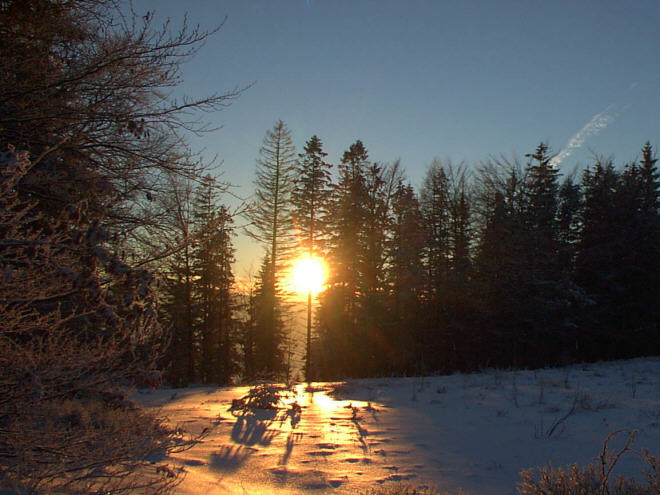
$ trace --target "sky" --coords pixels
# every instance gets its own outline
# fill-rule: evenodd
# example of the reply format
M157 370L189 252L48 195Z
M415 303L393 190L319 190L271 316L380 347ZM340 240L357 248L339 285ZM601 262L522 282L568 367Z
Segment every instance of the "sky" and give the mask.
M590 1L292 0L132 0L137 14L154 11L159 22L169 17L177 27L187 11L189 22L210 30L226 20L221 30L182 69L183 83L176 93L196 97L250 85L230 107L202 118L218 131L191 138L191 145L209 159L217 156L222 179L236 185L234 192L248 200L252 194L256 159L265 133L280 118L290 127L298 151L314 133L322 139L330 161L337 164L343 152L357 139L362 139L373 161L388 162L400 159L412 184L418 188L433 157L476 165L490 156L524 156L544 140L558 156L557 164L564 174L592 163L594 154L612 156L619 165L637 158L644 141L660 146L660 1ZM258 269L260 250L241 237L236 241L238 276L244 276L250 265Z

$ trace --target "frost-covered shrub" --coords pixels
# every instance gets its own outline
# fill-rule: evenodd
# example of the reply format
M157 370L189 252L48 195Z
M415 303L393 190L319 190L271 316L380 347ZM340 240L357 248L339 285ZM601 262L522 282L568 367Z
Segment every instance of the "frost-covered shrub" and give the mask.
M424 487L416 487L405 484L394 484L388 486L370 489L361 493L360 495L451 495L444 491L442 494L435 489ZM456 495L468 495L461 490Z
M264 383L251 387L248 393L243 397L239 399L234 399L232 402L231 410L236 411L247 411L256 409L267 410L277 409L280 401L281 394L285 387L277 385Z
M162 419L141 410L128 399L125 387L132 383L156 383L159 376L155 363L160 347L167 342L157 322L151 274L128 266L104 248L105 233L97 225L84 222L86 204L72 204L57 218L47 218L36 209L34 204L19 200L16 187L32 166L26 154L10 150L0 153L0 492L34 493L157 493L176 483L178 471L152 463L175 445L174 434L163 426Z
M660 459L645 451L637 452L631 448L635 436L635 432L629 436L623 448L616 452L610 453L608 445L611 440L618 432L609 435L604 444L603 449L596 462L582 467L574 464L567 467L556 467L551 464L545 467L528 469L521 472L521 481L518 485L518 494L523 495L660 495ZM646 466L646 482L642 483L632 479L620 476L612 480L612 471L621 457L628 452L638 455Z

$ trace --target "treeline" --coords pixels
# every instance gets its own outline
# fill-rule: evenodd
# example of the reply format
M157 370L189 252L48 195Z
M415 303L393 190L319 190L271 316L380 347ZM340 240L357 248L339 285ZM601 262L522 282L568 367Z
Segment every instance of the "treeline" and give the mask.
M597 159L578 176L561 176L546 145L541 143L525 162L493 158L473 168L433 160L418 192L411 186L398 162L386 164L370 161L367 149L359 139L346 150L335 168L327 162L320 138L313 136L295 160L289 130L279 121L266 140L265 149L279 151L261 163L257 189L259 214L251 213L267 251L246 325L253 337L245 355L261 363L255 370L281 374L284 364L286 297L280 286L288 258L307 253L327 259L331 276L315 311L310 377L325 379L344 377L472 370L487 366L528 367L552 365L581 360L613 359L660 353L660 259L659 172L651 144L643 146L640 159L617 169L610 159Z
M332 263L330 286L321 296L315 354L318 376L325 378L477 369L485 366L526 367L553 365L579 360L614 359L660 352L660 226L659 205L660 177L651 145L645 144L640 159L617 170L609 160L598 160L584 171L580 179L561 177L545 144L540 144L524 164L493 158L473 171L433 161L417 195L397 166L372 163L359 140L342 156L331 205L324 253Z

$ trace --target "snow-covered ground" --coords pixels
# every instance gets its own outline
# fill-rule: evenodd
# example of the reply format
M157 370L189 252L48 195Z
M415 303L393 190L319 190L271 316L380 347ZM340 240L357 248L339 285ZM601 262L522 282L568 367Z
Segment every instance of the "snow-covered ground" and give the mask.
M192 432L208 431L202 442L168 460L182 465L188 474L176 492L184 494L345 494L387 483L404 483L437 487L441 491L456 492L460 488L471 494L514 494L520 469L545 465L549 461L556 465L589 463L600 453L604 439L614 430L625 430L612 442L612 447L621 446L631 429L639 432L633 447L660 454L660 357L532 371L486 371L482 373L418 378L386 378L294 386L288 391L282 387L278 409L230 409L233 400L247 395L249 387L171 389L139 394L139 401L148 407L159 408L171 421ZM641 477L642 463L632 454L622 459L616 472Z

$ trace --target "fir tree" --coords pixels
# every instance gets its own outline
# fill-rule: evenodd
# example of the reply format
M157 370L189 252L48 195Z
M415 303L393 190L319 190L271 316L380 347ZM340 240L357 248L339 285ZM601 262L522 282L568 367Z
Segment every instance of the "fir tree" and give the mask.
M447 176L441 162L435 159L428 168L422 187L420 195L420 208L425 224L425 229L428 236L426 246L426 262L429 297L435 299L437 306L436 321L441 311L438 299L448 278L449 265L449 184Z
M228 383L235 368L234 314L233 287L234 279L231 266L234 261L234 249L232 243L232 219L226 206L217 206L215 182L212 178L207 176L198 189L195 200L194 209L196 246L194 253L195 296L199 301L199 346L201 350L201 370L203 382Z
M326 240L330 213L331 190L331 165L323 161L328 154L323 152L321 140L315 135L306 142L304 153L300 154L296 171L297 175L292 195L292 201L295 211L294 217L296 228L299 232L300 246L307 254L310 259L323 252L322 242ZM312 316L311 311L312 295L310 290L307 295L308 299L308 319L306 341L305 375L309 382L311 375L311 338Z
M407 371L422 372L426 370L423 335L421 331L423 320L421 313L421 300L424 287L423 254L425 240L423 220L418 199L412 186L400 180L392 199L392 234L388 244L388 288L391 295L387 315L388 320L383 326L388 335L388 354L384 356L386 369L392 372L401 373Z
M332 191L331 184L331 165L324 160L327 155L323 150L323 145L320 139L314 134L305 144L304 153L298 154L299 158L296 169L296 177L292 194L292 201L294 209L295 226L299 234L301 247L312 256L323 252L323 241L327 237L330 203Z
M285 124L280 119L271 130L267 132L260 150L260 158L257 162L256 191L256 201L253 207L248 213L248 217L251 222L250 233L255 239L263 243L268 253L268 262L263 265L261 281L262 304L259 319L262 331L272 334L263 338L261 342L268 347L263 349L262 371L272 373L278 369L278 358L280 342L278 332L280 314L282 310L280 296L279 278L284 271L287 252L291 248L292 240L291 192L293 187L293 179L295 168L295 152L292 142L290 132Z
M361 141L357 140L343 155L338 169L339 177L333 192L332 220L329 226L329 251L330 273L329 288L320 296L319 321L320 346L326 354L323 367L338 373L355 374L357 367L361 365L363 358L360 354L364 348L364 335L359 329L358 321L363 277L363 249L365 240L364 227L365 219L366 171L369 164L367 151Z

